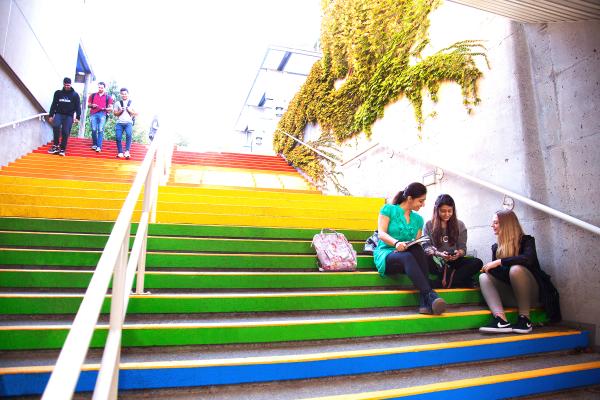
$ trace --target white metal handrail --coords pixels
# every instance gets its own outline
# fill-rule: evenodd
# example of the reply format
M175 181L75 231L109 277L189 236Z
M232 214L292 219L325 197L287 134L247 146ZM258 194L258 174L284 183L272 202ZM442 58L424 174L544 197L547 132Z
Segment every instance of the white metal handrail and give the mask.
M598 235L600 235L600 227L594 225L576 218L538 202L509 190L482 180L457 170L442 165L437 161L430 160L425 157L415 157L415 155L404 151L398 150L402 154L417 161L422 162L424 161L436 167L438 167L453 174L461 177L469 181L520 201L534 208ZM278 129L276 130L285 134L301 144L305 146L338 165L344 166L359 157L370 151L380 144L376 143L363 151L357 154L348 160L340 163L323 154L309 145L287 133Z
M576 218L519 194L494 184L485 181L444 165L425 156L421 155L417 156L416 154L400 150L394 150L401 153L405 156L420 162L425 162L434 166L442 169L478 185L518 200L536 209L558 218L595 234L600 235L600 228L592 224Z
M117 395L122 327L136 268L143 273L145 266L148 223L152 213L156 208L158 182L163 179L162 174L169 169L164 163L170 157L159 154L173 149L167 145L165 136L157 133L140 167L115 223L59 356L42 398L46 400L71 399L95 329L111 278L113 278L109 332L107 338L93 398L98 399L116 399ZM133 215L142 187L144 187L144 197L141 216L131 253L128 260L131 224ZM143 276L141 280L143 286Z
M20 123L28 121L32 119L36 119L43 120L44 117L48 115L48 113L40 113L14 121L0 125L0 129L11 126L14 128L15 127Z
M291 138L297 142L305 146L323 157L339 166L340 162L330 157L311 146L301 140L296 138L290 134L280 129L275 130L284 134Z

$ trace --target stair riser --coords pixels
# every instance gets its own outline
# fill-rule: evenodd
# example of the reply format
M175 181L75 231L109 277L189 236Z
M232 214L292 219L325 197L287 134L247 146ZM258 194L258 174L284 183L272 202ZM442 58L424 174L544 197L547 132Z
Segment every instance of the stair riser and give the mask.
M232 297L194 298L183 297L163 298L157 298L142 296L134 296L129 300L128 314L208 313L268 312L314 311L319 310L346 310L409 307L416 307L419 302L417 293L381 293L348 295L344 294L337 295L331 294L321 296L313 295L294 296L288 295L265 297ZM0 297L0 307L4 314L16 315L37 314L75 314L79 308L81 297L64 297L55 296L39 298ZM483 299L478 291L457 292L439 293L450 304L481 303ZM110 299L106 299L102 309L102 313L110 313Z
M8 196L15 195L42 196L78 197L83 198L110 199L125 199L128 193L127 191L107 190L102 190L94 188L77 188L34 186L12 185L2 185L0 192L0 197L3 199Z
M286 227L323 229L321 228L342 229L372 230L376 224L376 218L361 219L343 218L339 219L329 218L312 218L296 216L279 216L277 219L272 216L223 215L205 214L197 214L181 212L175 212L163 211L159 208L157 215L157 223L181 224L185 223L201 225L236 225L262 227Z
M316 270L316 255L237 255L227 254L219 255L164 253L148 253L146 260L146 268L192 268L215 269L305 269ZM95 267L101 255L100 251L71 251L49 250L5 250L0 250L0 265L55 266L82 266ZM374 270L373 258L369 256L357 256L358 269L367 270Z
M236 225L274 227L319 228L370 230L375 224L375 218L357 219L350 212L344 217L337 216L334 218L330 217L331 212L322 213L317 211L323 217L300 217L290 209L284 210L275 208L271 209L266 208L260 211L265 215L249 215L211 214L209 208L204 209L202 213L191 213L199 208L193 208L190 212L172 211L164 210L165 204L158 204L157 223L215 225ZM122 201L109 201L105 205L103 200L93 201L89 199L83 200L86 208L76 208L82 206L82 199L74 198L49 197L39 198L32 196L18 196L24 201L14 201L10 203L0 204L0 216L7 217L74 219L108 221L115 220L122 205ZM139 213L135 212L133 219L139 221ZM179 210L181 207L172 207ZM247 209L242 211L252 211ZM306 211L309 216L310 211Z
M436 317L426 316L393 319L389 318L362 320L305 322L287 323L279 325L257 325L247 324L190 326L171 325L148 327L125 326L122 333L122 346L171 346L264 343L311 340L342 339L407 334L442 332L477 328L489 322L490 318L489 311L479 313L451 314ZM46 327L17 327L0 327L0 350L18 350L59 349L63 344L70 327L64 326L53 329ZM94 348L103 347L106 339L108 328L104 325L97 325L90 346ZM542 311L534 311L531 315L532 323L543 322L547 319ZM512 312L507 314L511 321L516 320L516 314Z
M270 239L300 239L311 240L315 234L319 233L321 229L304 229L282 228L254 227L230 226L217 226L158 224L149 224L149 235L158 236L210 237L243 238ZM60 232L109 234L113 226L113 222L65 220L31 219L23 218L0 218L0 230L18 231ZM352 230L341 230L348 240L357 241L363 241L373 233L369 230L362 231ZM132 224L132 235L136 232L137 224Z
M116 176L122 175L126 176L135 175L140 165L139 163L129 164L125 166L114 165L114 163L106 165L92 165L84 164L75 166L70 163L17 163L2 168L1 171L26 172L39 172L43 173L54 172L64 172L74 174L80 174L81 177L104 175L109 176L110 173Z
M2 175L24 178L40 178L63 179L68 180L81 179L87 181L109 182L122 183L131 183L135 176L127 177L112 177L108 176L104 177L88 176L82 176L78 173L64 172L19 172L5 171Z
M147 251L154 251L212 252L229 253L268 253L291 254L315 254L315 250L309 241L299 242L287 241L245 240L195 239L149 237L147 243ZM43 247L62 248L103 249L109 236L98 236L69 234L63 235L36 233L26 233L0 232L0 247L7 246L29 248ZM358 254L363 252L364 244L355 242L351 244ZM130 249L133 242L134 238L130 239Z
M6 176L0 174L0 183L2 188L6 184L11 185L35 187L48 188L59 188L63 187L68 188L80 188L106 190L112 190L121 191L128 193L132 184L128 183L120 183L116 182L112 183L98 182L91 182L82 180L66 179L33 178L24 179L20 177Z
M357 374L374 373L413 368L446 366L466 362L479 362L492 359L525 356L538 353L569 350L588 346L588 336L585 332L568 336L544 338L521 342L499 343L488 345L475 345L456 348L446 348L408 353L404 352L360 357L346 357L313 361L286 362L180 368L160 368L138 369L121 367L119 378L119 390L151 389L249 383L283 380L306 379ZM0 387L7 388L0 395L13 395L42 394L49 377L47 373L0 374ZM77 391L92 391L97 377L97 370L85 370L80 376Z
M96 209L100 210L111 209L120 209L123 205L124 200L126 196L122 198L113 199L101 198L89 198L80 196L76 197L69 197L63 196L59 193L54 193L51 195L46 195L4 194L0 194L0 201L4 205L33 206L52 207L50 206L65 207L70 207L75 208L84 207L88 209ZM137 205L137 209L141 209L142 202L140 200ZM92 193L81 193L84 194L94 194Z
M411 287L411 282L404 274L400 275L395 279L382 279L377 273L343 274L318 274L314 273L298 274L283 274L279 273L261 274L239 274L233 275L229 273L221 274L157 274L147 272L145 276L145 289L149 290L158 289L222 289L226 290L237 289L318 289L341 288L386 288ZM18 271L10 271L0 270L0 287L11 288L87 288L91 279L92 273L86 271L58 272L32 271L28 270Z
M159 196L163 194L201 195L206 196L215 196L235 198L240 199L240 201L248 197L259 198L274 200L280 200L284 202L290 200L304 200L324 202L329 202L335 204L357 204L369 208L375 207L378 209L383 206L385 200L378 198L348 197L344 196L329 196L325 197L321 194L295 193L284 191L252 190L219 189L199 188L176 186L164 186L159 188Z
M337 219L371 220L371 226L376 227L377 212L369 211L346 210L341 204L337 209L310 208L305 205L300 206L302 211L300 213L298 208L294 208L284 205L277 207L265 205L260 206L240 205L239 199L237 205L228 205L204 203L171 203L159 198L157 209L159 214L169 214L169 212L190 214L197 213L196 215L218 216L247 217L261 216L274 217L294 217L301 216L305 218L321 219L326 224L328 219L332 220ZM321 225L325 228L327 225Z
M224 196L218 196L166 193L161 193L159 197L161 203L177 203L217 205L223 205L238 206L242 204L249 207L273 207L266 198L254 197L244 197L244 198ZM338 212L342 210L346 212L352 211L354 213L373 213L378 214L380 207L379 205L365 205L358 203L353 203L326 201L321 201L310 199L297 199L291 197L279 204L283 207L295 209L297 215L299 209L326 209L330 212Z

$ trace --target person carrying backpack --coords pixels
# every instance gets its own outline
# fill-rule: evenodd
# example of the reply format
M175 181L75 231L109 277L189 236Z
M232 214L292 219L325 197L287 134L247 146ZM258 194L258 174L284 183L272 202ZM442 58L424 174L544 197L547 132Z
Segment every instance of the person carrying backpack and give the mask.
M115 127L115 133L118 153L117 157L130 159L130 151L132 136L133 125L137 114L132 106L132 102L129 98L128 88L121 88L120 91L121 100L115 103L114 113L118 118ZM126 137L126 145L125 152L123 152L122 143L122 139L123 131L125 131Z
M90 121L92 133L92 138L93 144L91 149L101 153L105 123L108 116L112 109L113 101L112 97L107 93L105 91L105 82L98 82L98 92L94 93L89 96L88 105L90 109Z
M79 121L81 114L81 108L79 96L72 87L72 80L66 76L63 80L63 89L55 91L49 113L48 122L53 126L53 144L47 152L51 154L58 154L65 157L68 139L73 123Z

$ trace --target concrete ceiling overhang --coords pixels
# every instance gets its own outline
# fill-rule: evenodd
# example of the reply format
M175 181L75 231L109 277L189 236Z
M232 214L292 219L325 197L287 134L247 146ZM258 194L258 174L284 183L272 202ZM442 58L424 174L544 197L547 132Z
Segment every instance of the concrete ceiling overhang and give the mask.
M600 0L450 0L450 1L482 10L506 17L512 20L524 23L541 23L590 20L600 20Z

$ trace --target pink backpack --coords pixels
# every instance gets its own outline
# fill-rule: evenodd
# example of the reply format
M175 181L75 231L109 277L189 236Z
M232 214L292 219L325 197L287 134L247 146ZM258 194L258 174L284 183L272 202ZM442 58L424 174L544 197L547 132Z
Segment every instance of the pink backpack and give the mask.
M317 254L319 271L357 271L357 254L356 252L343 234L331 229L324 229L319 233L313 236L312 245L315 249Z

